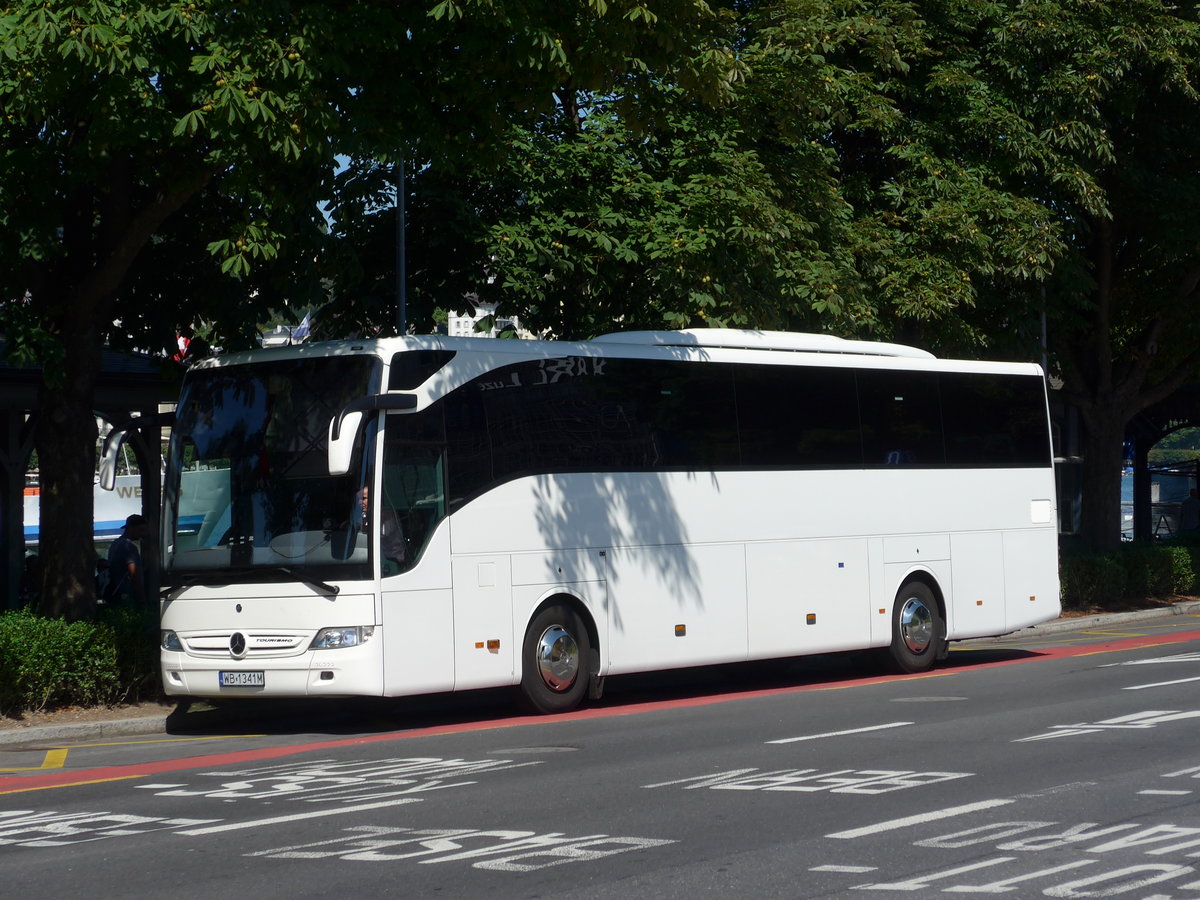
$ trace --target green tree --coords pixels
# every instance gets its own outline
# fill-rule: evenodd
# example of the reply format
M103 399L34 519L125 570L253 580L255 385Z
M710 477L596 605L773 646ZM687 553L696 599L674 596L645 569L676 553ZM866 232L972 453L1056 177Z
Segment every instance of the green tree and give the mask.
M746 74L730 102L703 105L666 78L632 72L603 93L577 91L533 123L510 125L501 154L488 165L460 170L451 181L434 169L414 176L413 287L425 306L454 304L469 287L556 335L579 338L615 327L678 327L695 324L828 330L863 336L910 336L922 322L939 322L976 348L981 338L961 325L957 313L976 302L978 279L1028 276L1031 255L1046 261L1057 232L1035 200L1015 194L987 167L959 162L959 148L940 136L931 103L921 110L929 71L919 69L939 35L909 4L785 0L747 6L729 31ZM385 213L375 217L352 215L349 248L373 247L368 259L389 260L393 221ZM361 293L377 297L391 285L391 269L375 269ZM443 275L435 284L422 277L422 265Z
M977 304L965 317L975 332L1003 347L1006 337L1029 336L1040 314L1046 317L1052 366L1064 380L1063 397L1079 409L1085 426L1082 528L1088 544L1104 547L1119 541L1119 474L1124 427L1135 414L1198 375L1200 326L1194 312L1200 293L1200 104L1200 36L1194 4L1178 8L1158 0L1115 0L1099 3L1064 0L1032 3L965 2L927 5L943 17L928 61L929 105L916 118L933 123L936 144L988 173L1014 195L1036 205L1031 214L1053 231L1053 246L1032 248L1010 277L980 281Z
M809 208L813 191L791 194L766 166L731 108L710 108L689 102L673 87L638 88L656 98L655 116L651 123L630 123L620 112L619 99L589 98L584 126L575 132L559 118L512 136L507 167L497 184L504 201L489 224L483 245L495 277L493 291L510 309L560 336L581 337L616 328L675 328L692 326L793 328L816 323L822 315L842 311L827 286L847 264L835 217Z
M1149 452L1149 461L1151 465L1170 466L1188 464L1200 459L1200 427L1184 427L1171 432L1158 441Z
M1129 418L1197 375L1200 354L1195 309L1200 281L1200 105L1196 92L1200 47L1195 9L1152 0L1001 2L990 0L779 0L742 6L734 36L747 73L734 104L711 110L670 102L670 85L634 78L616 85L610 99L591 97L514 136L506 170L486 191L505 200L470 204L488 215L485 253L505 300L564 334L587 334L620 319L622 326L689 323L806 326L919 343L944 353L1039 358L1043 320L1048 328L1050 361L1086 425L1083 528L1089 543L1102 547L1118 540L1120 443ZM645 97L651 87L668 111L649 123L630 118L618 106L623 90Z
M893 338L974 356L989 342L988 334L970 321L984 285L1020 284L1045 275L1058 244L1058 225L1037 200L1005 177L1012 161L992 152L988 142L1004 126L989 119L997 111L951 104L947 84L971 50L967 30L990 3L838 0L782 0L752 7L745 24L748 74L741 118L762 160L790 196L807 196L810 208L825 211L849 263L835 271L825 290L832 296L816 310L845 308L850 318L843 326L859 336Z
M485 155L504 122L548 106L564 84L601 89L626 70L658 68L712 94L719 94L738 67L714 40L721 19L699 0L562 3L544 8L476 0L435 4L258 0L250 5L218 0L136 2L12 0L0 9L0 296L6 299L0 323L21 360L42 365L37 444L41 468L45 571L43 611L76 618L91 613L91 489L94 441L93 390L103 344L162 347L178 325L202 321L226 349L250 341L253 323L281 298L309 302L320 287L312 262L325 234L318 202L335 196L335 156L374 160L403 147L417 159L444 162Z
M1159 0L1000 2L993 0L867 3L850 0L792 0L751 9L761 28L753 32L747 89L778 73L756 97L775 133L786 133L789 108L809 110L801 119L824 122L828 131L808 138L831 153L841 196L851 211L848 232L864 309L875 309L874 330L949 353L1037 358L1042 320L1047 324L1051 368L1064 380L1063 397L1079 409L1085 426L1083 537L1094 546L1107 546L1119 541L1119 474L1123 433L1131 417L1200 373L1200 326L1194 313L1200 292L1200 112L1200 32L1195 5L1177 7ZM802 133L778 147L786 164L801 146ZM816 65L815 78L798 79L801 69Z

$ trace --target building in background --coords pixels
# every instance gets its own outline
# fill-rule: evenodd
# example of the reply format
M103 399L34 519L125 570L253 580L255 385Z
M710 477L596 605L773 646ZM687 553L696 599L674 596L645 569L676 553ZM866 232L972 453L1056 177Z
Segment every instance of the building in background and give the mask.
M522 327L517 316L496 316L496 304L482 302L472 295L463 298L471 305L472 312L464 315L454 311L449 312L447 323L447 335L453 337L495 337L511 329L519 339L534 339L538 337ZM491 329L477 330L478 323L489 317L493 317Z

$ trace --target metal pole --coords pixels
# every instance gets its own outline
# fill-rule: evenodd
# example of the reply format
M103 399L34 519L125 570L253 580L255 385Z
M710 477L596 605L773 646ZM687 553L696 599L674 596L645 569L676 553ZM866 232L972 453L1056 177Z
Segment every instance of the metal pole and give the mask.
M396 194L396 293L397 299L396 320L397 334L404 335L407 331L407 296L406 273L406 199L405 168L402 156L395 164Z
M1046 379L1049 380L1048 353L1048 335L1046 305L1046 290L1044 282L1040 289L1041 297L1040 322L1041 336L1041 363Z

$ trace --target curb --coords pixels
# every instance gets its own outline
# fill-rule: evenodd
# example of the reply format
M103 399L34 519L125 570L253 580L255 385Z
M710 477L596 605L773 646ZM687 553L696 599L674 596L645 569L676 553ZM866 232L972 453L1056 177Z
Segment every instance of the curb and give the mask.
M1200 615L1200 600L1182 602L1158 608L1121 613L1101 613L1082 617L1062 618L1004 635L981 640L995 641L1030 638L1102 625L1112 625L1174 616L1194 614Z
M179 709L160 715L55 725L34 726L0 730L0 748L21 745L41 747L67 742L118 737L168 734L167 722L170 717L180 715ZM1166 607L1122 613L1098 614L1073 618L1062 618L1005 635L990 638L972 639L973 642L1006 642L1016 639L1031 639L1052 634L1090 628L1101 625L1107 626L1184 615L1200 615L1200 600L1177 603Z
M91 739L156 734L165 734L167 714L134 718L129 718L56 725L31 726L0 730L0 747L31 744L40 745Z

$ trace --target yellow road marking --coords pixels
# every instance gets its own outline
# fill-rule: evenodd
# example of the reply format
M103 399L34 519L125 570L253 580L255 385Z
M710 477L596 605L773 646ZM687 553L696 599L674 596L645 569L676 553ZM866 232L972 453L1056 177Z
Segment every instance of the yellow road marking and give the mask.
M186 738L153 739L147 740L84 744L76 744L68 748L59 748L48 750L40 766L22 767L0 767L0 773L34 772L46 770L64 768L70 749L111 747L132 745L211 741L238 737L257 738L266 736L261 734L258 735L209 736Z
M1150 635L1143 632L1127 632L1115 631L1093 630L1086 630L1079 633L1094 636L1125 637L1149 637Z
M69 752L66 748L48 750L40 766L32 767L22 767L0 768L0 772L11 772L38 771L52 769L60 769L64 767Z
M265 737L265 734L240 734L238 735L226 735L136 740L100 743L80 744L73 744L72 747L78 749L153 744L191 742L223 740L235 738L258 738Z
M1109 648L1089 652L1081 653L1077 656L1101 655L1107 653L1122 652L1131 648ZM1179 640L1174 641L1159 641L1152 644L1148 644L1134 649L1140 649L1155 648L1163 646L1168 646L1172 644L1185 643L1185 641Z
M66 748L48 750L41 767L42 769L63 768L69 752Z
M87 779L74 782L49 785L33 785L29 787L14 787L0 790L0 795L70 787L113 782L148 777L142 774L93 779Z

